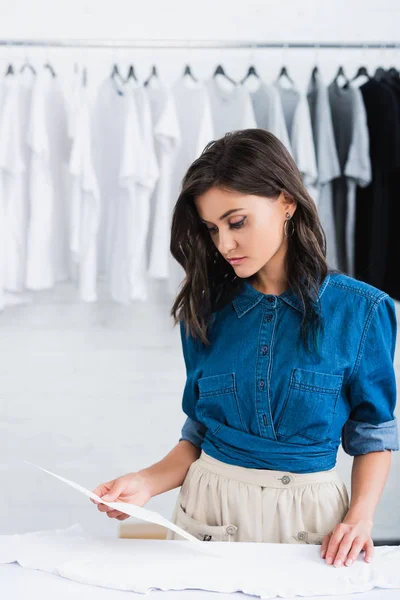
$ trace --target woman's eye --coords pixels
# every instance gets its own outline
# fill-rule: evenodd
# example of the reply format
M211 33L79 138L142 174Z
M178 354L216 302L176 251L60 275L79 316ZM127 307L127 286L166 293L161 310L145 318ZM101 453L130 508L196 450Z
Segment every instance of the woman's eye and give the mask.
M230 224L230 228L240 229L244 224L245 220L245 218L239 222ZM216 228L210 228L206 227L208 232L211 234L213 234L217 232L219 230Z
M241 221L236 223L232 223L230 226L234 228L238 228L237 229L241 228L244 224L245 219L244 219Z

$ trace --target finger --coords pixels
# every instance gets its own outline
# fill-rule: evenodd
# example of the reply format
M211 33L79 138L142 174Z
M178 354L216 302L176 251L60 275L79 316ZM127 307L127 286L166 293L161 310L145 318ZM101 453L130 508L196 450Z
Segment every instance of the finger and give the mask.
M110 518L115 518L122 514L117 510L112 510L108 512L107 515Z
M103 503L99 503L97 507L100 512L108 512L112 510L115 510L110 507L109 507Z
M356 536L353 541L352 546L348 555L346 562L345 561L346 566L351 566L355 560L356 560L360 553L363 548L364 544L363 540L359 537Z
M343 536L343 534L338 531L333 533L329 542L328 547L326 553L326 564L332 565L335 558L340 544Z
M374 546L372 538L369 538L366 542L364 546L365 553L365 557L364 558L365 562L371 562L373 558L374 554Z
M325 536L324 537L322 541L320 552L322 558L325 558L326 551L330 540L331 534L332 533L330 533Z
M344 563L348 556L349 552L352 547L354 536L350 533L344 535L340 544L333 563L335 567L341 567Z
M126 515L122 513L119 517L116 518L119 519L121 521L125 520L131 517L129 516L131 515Z

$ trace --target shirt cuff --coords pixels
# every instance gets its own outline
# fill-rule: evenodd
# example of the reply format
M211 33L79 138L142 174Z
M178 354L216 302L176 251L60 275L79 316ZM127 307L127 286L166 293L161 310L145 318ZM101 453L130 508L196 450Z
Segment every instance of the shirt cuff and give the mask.
M388 450L399 450L399 441L397 423L396 417L392 420L375 425L364 422L360 422L349 419L345 424L342 431L342 445L345 452L352 456L369 453L370 452Z
M182 428L181 435L179 441L184 440L190 441L194 445L199 448L201 448L205 433L207 429L204 425L194 420L189 417L188 416Z

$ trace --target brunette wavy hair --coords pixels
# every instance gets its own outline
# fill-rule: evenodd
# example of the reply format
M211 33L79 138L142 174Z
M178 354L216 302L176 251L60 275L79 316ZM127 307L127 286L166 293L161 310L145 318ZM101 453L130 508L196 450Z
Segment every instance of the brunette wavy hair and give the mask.
M171 309L175 324L182 320L186 327L186 332L206 345L211 344L206 334L213 313L231 301L243 283L235 274L233 267L227 262L216 248L205 225L201 222L193 200L213 187L266 198L270 201L276 201L282 191L297 201L297 208L292 218L295 225L294 235L288 238L288 249L284 259L289 286L301 302L303 312L300 330L301 336L307 350L311 352L311 345L318 349L319 333L323 331L323 320L318 299L318 290L327 273L332 271L326 264L326 238L318 216L316 205L304 186L301 175L292 157L284 145L273 134L258 128L229 132L221 138L208 143L201 154L189 167L182 181L180 193L173 210L170 245L171 254L183 268L186 275Z

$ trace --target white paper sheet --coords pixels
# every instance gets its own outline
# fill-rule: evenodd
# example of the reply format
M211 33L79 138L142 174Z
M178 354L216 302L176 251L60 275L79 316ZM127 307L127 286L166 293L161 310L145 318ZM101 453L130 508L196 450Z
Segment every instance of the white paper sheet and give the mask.
M23 461L27 464L34 466L55 477L91 498L123 513L148 522L156 523L172 530L179 534L196 545L199 550L218 557L220 555L214 552L210 547L164 517L158 513L139 506L123 502L107 502L92 492L82 486L52 472L28 461Z

